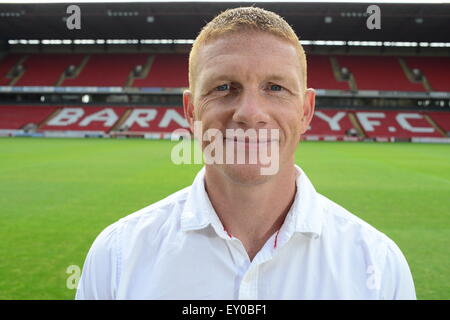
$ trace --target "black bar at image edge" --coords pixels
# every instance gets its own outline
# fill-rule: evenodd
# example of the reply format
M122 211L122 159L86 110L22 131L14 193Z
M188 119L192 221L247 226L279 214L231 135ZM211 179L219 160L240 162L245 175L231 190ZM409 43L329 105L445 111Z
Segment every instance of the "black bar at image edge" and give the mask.
M435 301L324 301L277 300L240 301L208 300L201 301L175 300L129 301L96 301L8 300L4 300L0 302L0 307L4 315L9 310L16 316L22 313L29 313L36 316L42 312L46 314L53 315L64 318L64 314L70 318L85 317L97 312L103 316L111 314L116 316L124 315L128 318L138 314L151 319L158 314L158 318L175 319L272 319L284 315L294 318L302 317L310 314L315 317L328 314L333 316L354 317L359 319L368 317L381 317L385 318L395 312L399 312L403 317L409 313L416 316L422 311L428 313L439 314L439 308L444 315L450 305L449 300Z

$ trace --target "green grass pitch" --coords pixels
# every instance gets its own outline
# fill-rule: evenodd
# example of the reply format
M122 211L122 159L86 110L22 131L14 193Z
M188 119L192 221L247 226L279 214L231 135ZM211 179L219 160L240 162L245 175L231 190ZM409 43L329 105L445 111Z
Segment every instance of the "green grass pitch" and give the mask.
M182 187L190 185L200 165L173 165L170 159L170 151L175 142L144 140L9 138L0 138L0 299L73 299L75 291L66 287L68 265L82 265L88 250L96 236L107 226L120 218L161 199ZM434 144L315 142L302 142L297 151L297 162L306 172L318 191L349 210L392 238L399 246L408 260L415 282L418 299L450 299L450 146Z

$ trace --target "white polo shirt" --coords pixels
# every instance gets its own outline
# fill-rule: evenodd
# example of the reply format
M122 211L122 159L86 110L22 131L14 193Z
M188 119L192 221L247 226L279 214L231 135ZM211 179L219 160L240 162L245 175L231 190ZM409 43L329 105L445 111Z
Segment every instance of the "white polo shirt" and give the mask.
M241 241L227 233L212 206L204 187L204 168L199 172L191 186L177 192L110 225L97 237L87 256L75 299L416 299L414 284L407 262L396 244L384 234L317 192L304 172L297 166L297 192L292 206L280 230L271 237L251 262Z

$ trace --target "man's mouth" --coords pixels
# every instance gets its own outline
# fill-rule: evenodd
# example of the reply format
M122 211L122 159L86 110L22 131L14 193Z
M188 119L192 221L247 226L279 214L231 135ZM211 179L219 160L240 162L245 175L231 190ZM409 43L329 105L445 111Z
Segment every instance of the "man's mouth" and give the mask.
M266 144L278 142L278 140L272 139L265 139L246 137L238 137L232 136L234 137L226 137L224 138L224 142L233 143L243 143L251 145L262 144Z

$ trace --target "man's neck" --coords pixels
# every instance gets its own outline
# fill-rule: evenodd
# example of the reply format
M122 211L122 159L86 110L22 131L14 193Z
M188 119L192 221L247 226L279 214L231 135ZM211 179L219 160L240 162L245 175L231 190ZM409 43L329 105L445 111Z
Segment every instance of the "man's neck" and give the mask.
M251 260L271 236L280 229L289 210L294 200L296 191L296 170L293 164L292 167L287 166L269 180L264 183L255 185L245 185L237 184L214 168L208 168L205 175L205 187L211 202L218 216L228 233L241 240Z

